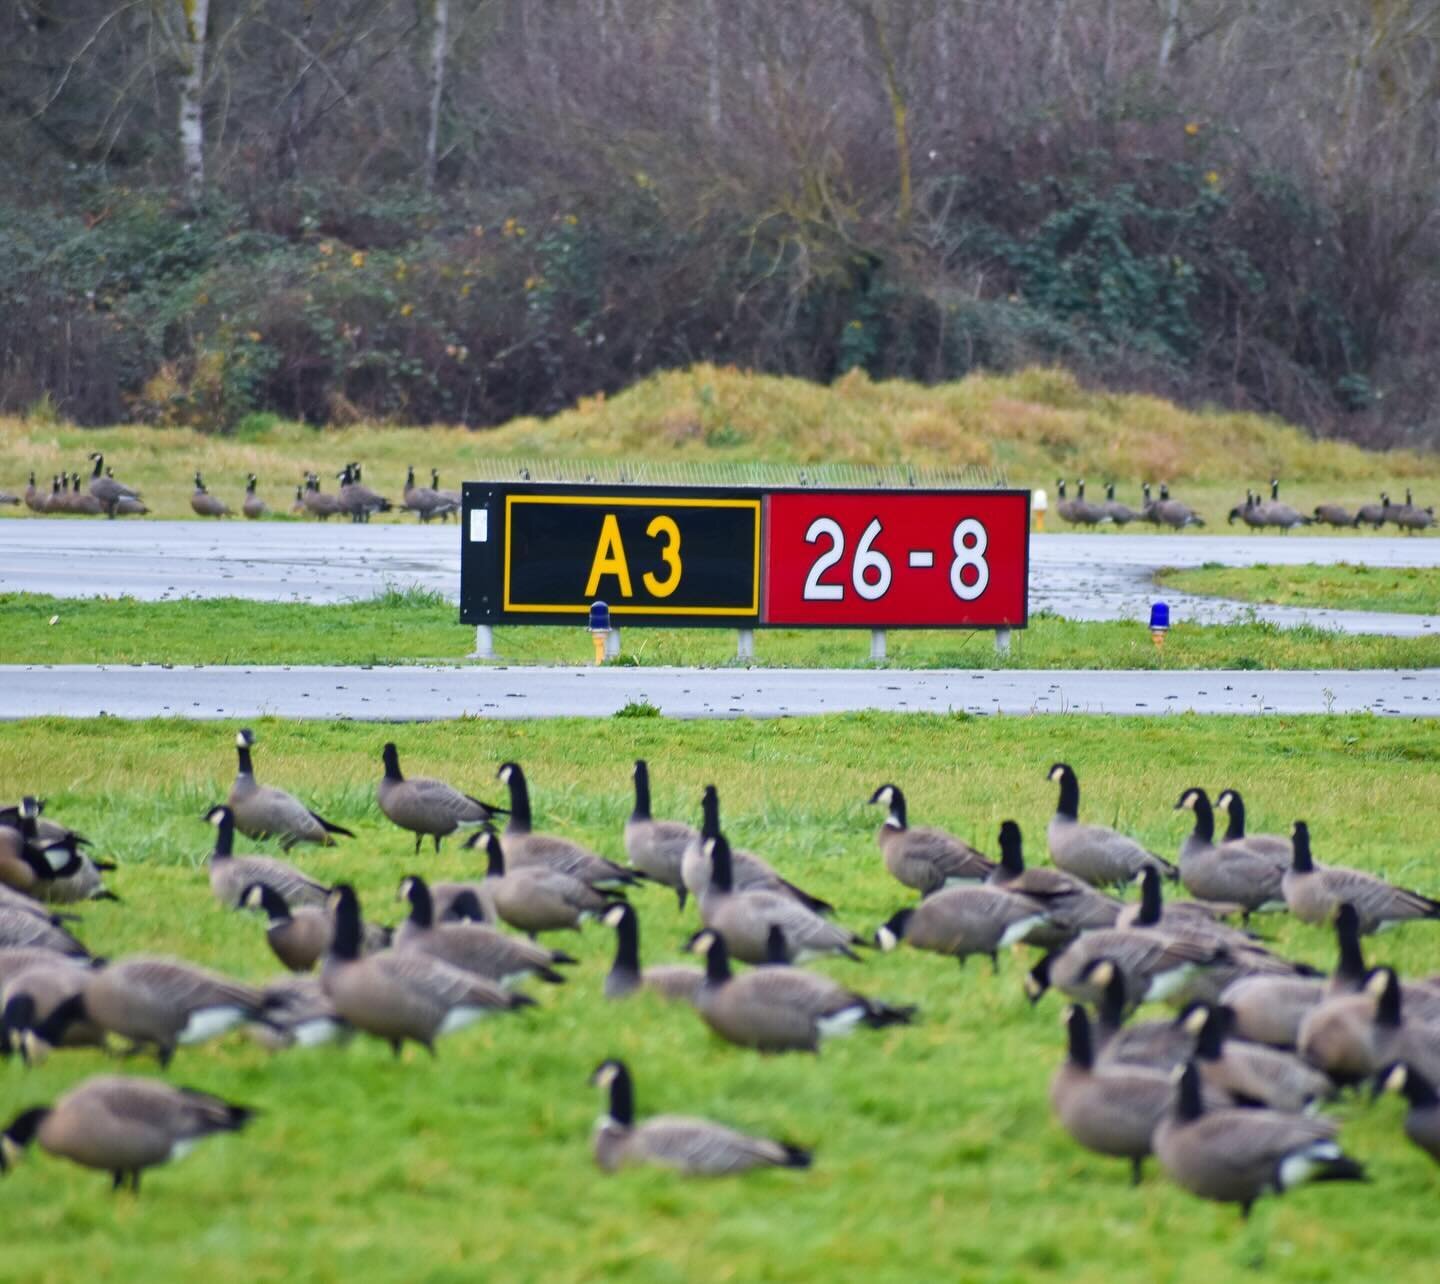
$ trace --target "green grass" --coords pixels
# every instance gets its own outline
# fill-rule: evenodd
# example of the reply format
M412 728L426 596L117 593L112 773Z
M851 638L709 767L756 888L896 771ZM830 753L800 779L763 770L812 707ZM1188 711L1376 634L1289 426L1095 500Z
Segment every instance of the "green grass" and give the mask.
M583 960L566 987L536 987L540 1008L448 1037L435 1061L412 1048L398 1065L375 1043L268 1056L238 1036L179 1053L169 1078L258 1106L262 1113L247 1133L208 1142L180 1165L150 1174L140 1200L109 1194L107 1179L36 1152L4 1181L6 1240L0 1275L13 1280L443 1280L921 1280L1209 1281L1237 1278L1263 1248L1266 1279L1288 1281L1431 1278L1436 1167L1402 1138L1398 1102L1351 1099L1337 1107L1347 1147L1370 1165L1372 1186L1312 1187L1265 1205L1247 1230L1234 1212L1191 1199L1151 1172L1132 1190L1125 1165L1080 1151L1049 1118L1045 1086L1062 1053L1058 1001L1025 1004L1019 958L966 967L909 950L823 968L872 994L921 1004L920 1024L841 1040L819 1056L760 1057L715 1041L692 1013L643 998L612 1007L599 998L612 938L594 927L552 938ZM437 879L475 871L457 847L414 859L409 838L380 819L372 803L382 737L396 738L408 768L491 794L495 764L514 756L530 771L538 823L618 856L633 756L652 760L657 812L692 817L704 782L720 784L728 832L841 906L841 920L866 933L911 897L882 871L864 798L885 778L905 785L914 822L943 824L990 849L1001 818L1017 817L1038 860L1055 794L1044 773L1057 757L1077 765L1084 811L1172 853L1186 826L1171 805L1190 784L1245 787L1255 830L1309 819L1320 859L1362 865L1436 893L1432 806L1440 748L1428 723L1366 718L1136 719L852 716L801 721L676 723L661 717L503 724L475 721L387 729L295 722L257 724L259 776L294 789L359 836L336 849L299 854L317 876L353 879L374 916L393 920L398 879L416 868ZM231 728L189 723L46 720L0 726L0 780L9 794L34 789L122 864L112 881L126 902L85 908L80 933L101 953L174 952L257 981L276 972L256 918L217 909L202 870L212 833L199 818L232 776ZM607 1178L591 1166L588 1134L601 1104L585 1077L607 1055L628 1057L637 1078L639 1112L687 1111L816 1146L815 1170L700 1183L640 1171ZM154 1065L75 1051L34 1070L1 1065L0 1115L47 1100L94 1071L155 1074ZM694 923L665 891L637 892L646 959L672 959ZM1437 927L1419 923L1370 944L1371 955L1412 973L1434 971ZM1333 951L1327 932L1278 919L1267 922L1278 950L1328 966Z
M62 599L40 595L0 594L6 627L0 631L0 664L100 663L358 665L461 661L474 647L474 629L455 623L456 610L436 595L411 591L345 605L260 604L231 599L146 603L128 599ZM1037 613L1028 629L1014 631L1009 657L997 655L990 632L922 630L889 633L887 666L910 668L1204 668L1237 669L1428 667L1437 663L1433 640L1346 635L1306 626L1284 629L1259 621L1213 626L1176 623L1161 655L1142 623L1079 622ZM621 664L711 667L736 664L734 630L623 628ZM756 635L756 662L767 667L869 668L869 634L861 631L763 630ZM581 627L502 627L494 634L501 663L587 665L594 659L591 638Z
M1371 567L1342 562L1331 565L1276 566L1262 564L1240 569L1210 565L1192 569L1164 569L1156 576L1160 583L1189 592L1242 600L1291 606L1344 608L1374 611L1428 614L1440 612L1440 569Z

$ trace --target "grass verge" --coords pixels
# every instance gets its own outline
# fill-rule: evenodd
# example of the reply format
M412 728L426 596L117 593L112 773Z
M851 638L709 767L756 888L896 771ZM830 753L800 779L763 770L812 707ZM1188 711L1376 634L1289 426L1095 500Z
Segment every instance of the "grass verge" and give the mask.
M1263 1254L1269 1280L1429 1279L1435 1166L1402 1137L1397 1101L1342 1103L1346 1147L1369 1163L1374 1185L1313 1187L1263 1206L1247 1230L1234 1212L1185 1197L1154 1173L1132 1190L1126 1165L1081 1152L1050 1120L1045 1089L1062 1047L1055 999L1032 1011L1020 992L1021 960L965 967L911 951L823 968L868 992L922 1005L916 1027L858 1034L813 1057L762 1058L714 1041L693 1014L644 999L610 1007L599 996L612 938L594 927L551 939L582 958L566 987L536 987L540 1008L448 1037L435 1061L411 1049L399 1064L372 1042L269 1057L239 1036L180 1052L168 1078L256 1105L263 1112L246 1134L207 1142L180 1166L152 1173L140 1198L110 1196L107 1180L36 1152L6 1179L6 1279L251 1281L354 1278L678 1281L696 1279L1210 1280L1236 1277ZM299 863L325 879L351 878L376 917L394 919L396 883L416 868L436 879L475 872L456 846L418 858L373 807L382 734L397 738L406 768L491 796L495 764L513 756L530 771L538 824L618 856L633 757L652 761L657 814L692 816L705 781L720 784L728 832L840 905L842 921L866 933L911 897L882 870L865 797L885 778L907 788L914 822L946 825L990 850L1001 818L1018 818L1039 861L1054 796L1044 772L1057 757L1077 765L1085 812L1172 854L1187 824L1170 808L1184 786L1244 786L1256 831L1309 819L1319 858L1376 869L1435 893L1431 790L1440 754L1428 725L1370 718L992 718L863 715L806 720L675 723L661 718L498 724L469 721L369 731L348 724L260 723L259 777L291 788L358 835L335 850L300 852ZM257 980L275 972L258 919L216 908L202 869L212 833L199 817L227 789L233 770L230 729L188 723L45 720L0 726L0 781L10 793L32 788L122 865L112 879L126 902L87 907L79 932L103 953L172 952ZM716 1182L682 1182L655 1172L603 1177L589 1162L589 1131L600 1104L584 1078L608 1054L629 1058L641 1113L694 1112L817 1147L816 1169ZM32 1071L1 1065L0 1115L49 1099L91 1072L157 1073L152 1065L75 1051ZM657 888L636 893L647 960L674 959L695 918ZM1413 973L1433 970L1436 926L1421 923L1381 937L1370 954ZM1277 918L1266 923L1277 949L1328 966L1333 952L1326 932Z
M1156 577L1161 584L1185 591L1247 601L1289 606L1342 608L1385 612L1431 614L1440 612L1440 569L1372 567L1342 562L1330 565L1274 566L1264 564L1241 568L1208 565L1191 569L1164 569Z

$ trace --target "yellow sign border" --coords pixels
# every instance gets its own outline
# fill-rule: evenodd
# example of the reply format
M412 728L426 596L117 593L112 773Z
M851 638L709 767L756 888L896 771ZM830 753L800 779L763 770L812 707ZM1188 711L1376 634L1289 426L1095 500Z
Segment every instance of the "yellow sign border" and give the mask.
M761 521L761 499L682 498L659 495L640 497L507 494L505 498L505 544L502 603L504 611L556 614L575 614L584 612L590 604L534 604L513 602L511 595L511 529L512 507L517 504L547 504L676 508L751 508L754 515L752 602L749 607L670 607L647 605L610 605L610 615L698 616L760 616Z

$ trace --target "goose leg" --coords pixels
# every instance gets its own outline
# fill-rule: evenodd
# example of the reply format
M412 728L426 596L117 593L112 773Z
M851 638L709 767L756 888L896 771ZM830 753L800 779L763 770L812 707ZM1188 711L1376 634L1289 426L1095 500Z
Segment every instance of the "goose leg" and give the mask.
M1131 1161L1132 1172L1131 1173L1131 1182L1132 1186L1137 1186L1141 1183L1143 1174L1142 1170L1143 1166L1143 1159L1140 1157L1133 1157Z

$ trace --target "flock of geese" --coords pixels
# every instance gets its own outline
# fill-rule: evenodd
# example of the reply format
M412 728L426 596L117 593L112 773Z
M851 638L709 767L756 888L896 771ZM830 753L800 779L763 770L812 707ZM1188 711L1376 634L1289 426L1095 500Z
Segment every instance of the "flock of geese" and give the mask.
M80 472L54 474L49 492L38 484L32 471L22 496L0 492L0 503L23 504L36 514L61 514L116 517L149 514L140 492L116 479L99 451L88 455L93 468L86 488L82 490ZM354 522L367 522L374 513L394 510L393 502L363 484L361 464L350 461L336 476L340 484L336 493L323 492L318 474L308 473L303 483L297 486L290 513L325 520L333 516L347 516ZM437 517L445 521L460 511L460 492L440 489L438 469L431 468L431 486L416 485L413 466L408 468L399 508L426 523ZM196 472L189 506L197 516L218 519L235 515L231 506L209 490L201 472ZM239 511L246 519L259 520L272 511L258 492L258 478L248 473Z
M118 1043L169 1064L179 1050L242 1026L274 1050L366 1034L400 1052L407 1041L424 1047L478 1020L535 1006L522 983L564 984L575 958L536 939L593 920L615 931L615 953L602 990L613 1001L646 989L693 1010L721 1040L764 1053L817 1052L827 1038L914 1022L916 1007L875 997L802 967L812 958L905 947L965 961L1023 945L1044 951L1023 980L1032 1005L1053 988L1068 996L1066 1053L1049 1086L1053 1116L1082 1148L1129 1162L1136 1182L1149 1155L1181 1189L1249 1211L1257 1198L1309 1181L1364 1180L1364 1168L1341 1149L1334 1120L1316 1112L1343 1087L1370 1085L1406 1096L1408 1137L1440 1162L1440 980L1402 981L1391 968L1366 968L1361 937L1393 924L1440 917L1440 902L1358 870L1317 863L1304 821L1288 837L1248 833L1240 793L1187 788L1175 805L1194 819L1173 863L1115 829L1082 822L1077 774L1062 762L1048 772L1059 796L1046 836L1053 866L1026 866L1018 824L1001 825L998 862L943 829L912 826L902 788L887 782L868 799L885 811L877 842L886 871L918 896L865 939L835 921L832 904L787 879L756 852L730 846L713 784L702 795L700 828L653 816L647 763L634 763L634 807L623 829L627 866L535 826L526 774L514 761L498 768L509 808L402 770L396 745L384 745L376 799L381 813L420 844L458 834L487 861L482 880L433 883L414 873L398 883L409 917L392 929L368 921L351 884L325 885L285 859L235 852L236 833L292 848L355 836L287 792L256 780L250 730L236 735L237 773L227 800L207 813L216 835L207 878L220 907L262 914L266 941L286 975L258 987L173 957L95 958L54 907L113 895L85 837L46 817L34 796L0 812L0 1047L33 1065L57 1049ZM245 1127L251 1108L161 1081L110 1074L89 1078L53 1103L18 1113L0 1135L0 1172L12 1167L31 1143L138 1190L142 1170L180 1156L205 1137ZM607 1059L590 1076L608 1095L592 1148L602 1170L649 1163L694 1176L811 1165L810 1149L691 1116L636 1117L634 1079L623 1061ZM700 920L688 948L701 962L641 965L639 915L630 897L645 883L672 888L682 911L693 897ZM1247 929L1251 915L1277 910L1335 930L1339 961L1329 977L1277 955ZM1131 1023L1136 1008L1156 1000L1179 1008L1173 1018ZM1194 899L1164 900L1164 880L1179 880ZM1137 881L1141 898L1126 904L1112 890ZM1227 832L1216 836L1216 807L1228 814Z
M1270 499L1265 500L1261 493L1247 489L1245 501L1230 510L1227 522L1232 525L1238 520L1255 530L1274 527L1285 533L1297 526L1324 524L1336 527L1372 526L1378 530L1389 522L1410 535L1435 525L1434 506L1422 508L1415 503L1408 487L1404 505L1392 503L1388 493L1381 492L1379 504L1363 505L1354 514L1342 505L1328 502L1317 506L1309 517L1279 499L1279 479L1270 479ZM1057 479L1057 510L1062 518L1073 525L1095 526L1107 523L1123 526L1136 521L1179 530L1189 526L1204 527L1206 521L1189 506L1170 497L1167 485L1161 484L1158 498L1152 498L1150 483L1143 484L1143 505L1137 510L1115 500L1115 483L1106 484L1106 501L1096 504L1085 499L1085 480L1077 480L1075 497L1067 497L1065 479Z

